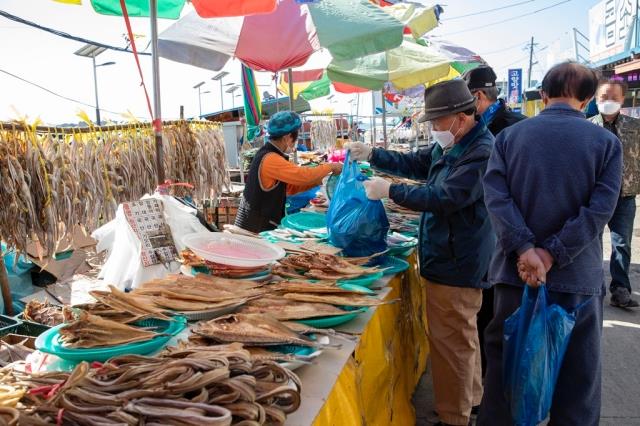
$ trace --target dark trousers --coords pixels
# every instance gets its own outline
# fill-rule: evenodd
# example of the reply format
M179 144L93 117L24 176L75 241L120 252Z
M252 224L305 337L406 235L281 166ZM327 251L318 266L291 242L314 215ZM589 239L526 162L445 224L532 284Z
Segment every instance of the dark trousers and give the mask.
M482 377L484 377L486 370L487 356L486 358L484 334L487 327L493 318L494 288L492 287L487 289L483 290L483 296L482 305L477 317L477 325L481 350L481 357Z
M635 196L619 198L615 211L608 225L611 233L612 253L610 263L610 271L612 279L610 286L611 293L617 288L623 287L632 292L629 276L629 270L631 259L631 245L636 209L636 203Z
M601 401L601 352L600 343L602 331L603 307L603 296L595 296L578 311L576 322L555 389L550 416L550 426L595 426L599 424ZM523 288L506 285L495 285L494 306L495 316L487 328L485 336L485 347L487 358L487 369L484 386L484 394L477 423L478 426L511 426L513 423L505 396L502 381L502 369L503 325L505 320L518 309L521 303ZM571 310L591 297L564 293L549 292L549 302L557 304Z

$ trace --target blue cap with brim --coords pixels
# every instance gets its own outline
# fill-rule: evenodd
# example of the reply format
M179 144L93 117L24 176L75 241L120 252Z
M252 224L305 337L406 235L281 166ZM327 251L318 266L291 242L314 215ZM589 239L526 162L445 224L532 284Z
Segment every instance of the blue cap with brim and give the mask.
M271 117L268 123L267 128L270 138L275 139L279 138L295 131L299 130L302 125L302 121L300 117L297 113L290 111L283 111L275 114Z

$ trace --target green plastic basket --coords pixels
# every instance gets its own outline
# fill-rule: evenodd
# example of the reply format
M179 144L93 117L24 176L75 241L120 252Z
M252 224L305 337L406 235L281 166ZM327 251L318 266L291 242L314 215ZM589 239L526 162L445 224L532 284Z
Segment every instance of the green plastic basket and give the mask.
M46 325L30 321L24 319L24 314L22 313L13 318L15 318L21 322L17 328L16 334L27 336L36 337L49 330L51 327Z
M135 324L141 327L156 327L156 332L164 334L146 341L101 348L65 348L60 340L59 329L65 326L64 324L54 327L39 336L36 340L36 349L48 353L55 355L65 360L78 362L83 361L95 361L104 362L114 357L133 354L140 355L147 355L157 351L164 347L169 341L173 337L180 333L186 326L187 321L185 317L181 316L176 316L170 321L151 319L141 321Z
M351 312L347 314L336 316L331 316L314 318L301 320L296 321L311 327L320 328L330 328L350 322L354 319L360 314L367 311L368 308L357 308ZM342 307L342 309L349 310L354 308L346 307Z
M358 286L367 288L372 286L375 282L383 277L383 272L375 272L375 273L351 279L339 279L337 284L343 285L345 284Z
M15 318L3 315L0 315L0 337L9 334L14 333L17 328L20 325L21 321Z
M327 227L326 215L325 214L310 212L298 212L284 217L281 222L282 226L299 231L312 231L325 228Z

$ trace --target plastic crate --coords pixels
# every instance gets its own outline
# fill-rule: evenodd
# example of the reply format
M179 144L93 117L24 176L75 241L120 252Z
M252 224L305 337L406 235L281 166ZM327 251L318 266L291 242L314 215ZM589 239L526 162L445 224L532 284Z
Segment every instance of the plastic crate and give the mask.
M14 318L21 322L20 323L17 328L16 334L28 336L37 337L51 328L50 326L45 325L30 321L24 320L23 313L21 313Z
M15 318L3 315L0 315L0 337L9 334L14 333L18 327L20 325L21 321Z

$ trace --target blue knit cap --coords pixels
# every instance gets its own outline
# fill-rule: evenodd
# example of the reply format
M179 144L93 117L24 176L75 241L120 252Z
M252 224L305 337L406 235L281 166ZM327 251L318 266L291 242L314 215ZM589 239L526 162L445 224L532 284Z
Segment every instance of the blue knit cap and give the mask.
M302 125L302 121L300 117L297 113L290 111L283 111L275 114L269 120L267 128L270 138L276 139L298 130Z

